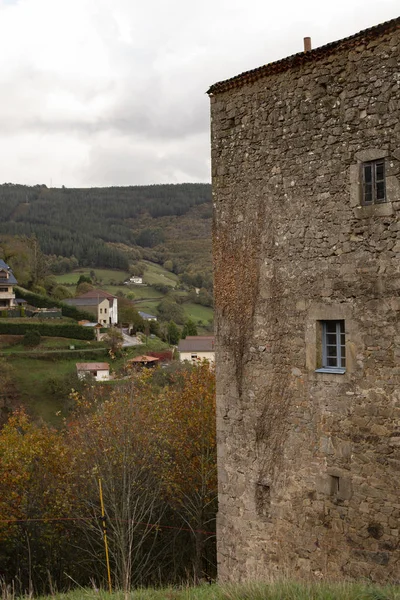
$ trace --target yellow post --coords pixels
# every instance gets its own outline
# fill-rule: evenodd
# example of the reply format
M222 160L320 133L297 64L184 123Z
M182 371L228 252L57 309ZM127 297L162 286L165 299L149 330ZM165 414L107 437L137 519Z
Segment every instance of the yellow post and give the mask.
M101 518L103 531L103 535L105 548L106 560L109 591L111 594L112 592L111 577L109 560L108 545L107 539L106 524L104 506L101 480L99 477L99 489L101 509Z

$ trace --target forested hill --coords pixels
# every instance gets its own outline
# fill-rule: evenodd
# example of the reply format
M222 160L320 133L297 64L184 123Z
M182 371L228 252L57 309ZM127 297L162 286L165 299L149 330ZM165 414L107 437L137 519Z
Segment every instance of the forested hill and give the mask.
M191 224L189 235L190 239L202 236L210 238L211 198L211 186L207 184L182 184L78 189L60 188L47 188L44 184L31 187L15 184L2 184L0 188L0 235L36 235L44 254L68 257L75 256L79 265L127 269L131 257L128 248L156 248L160 254L159 260L172 259L169 244L176 242L182 227L178 224L182 219ZM200 227L194 226L198 219Z

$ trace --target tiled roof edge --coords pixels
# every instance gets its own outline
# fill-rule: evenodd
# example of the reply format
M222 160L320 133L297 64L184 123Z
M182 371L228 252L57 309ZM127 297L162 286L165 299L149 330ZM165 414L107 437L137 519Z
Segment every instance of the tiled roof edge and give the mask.
M255 69L250 70L226 80L213 84L206 93L213 95L224 92L230 89L239 87L247 83L252 83L263 77L273 74L280 73L302 64L318 60L339 50L358 45L366 41L374 39L382 35L400 28L400 17L391 20L364 30L353 35L306 52L301 52L283 59L267 64Z

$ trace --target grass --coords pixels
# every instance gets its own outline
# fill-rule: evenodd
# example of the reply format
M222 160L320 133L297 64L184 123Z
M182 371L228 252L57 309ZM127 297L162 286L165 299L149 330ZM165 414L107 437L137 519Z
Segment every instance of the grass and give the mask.
M207 324L209 320L213 319L214 312L212 308L203 306L199 304L193 303L185 303L181 306L183 306L186 316L191 319L196 323L200 320Z
M76 589L67 593L61 593L52 597L56 600L208 600L400 600L400 588L396 586L389 586L381 587L358 583L323 583L305 584L287 581L289 582L263 583L250 583L246 585L206 585L194 587L186 586L180 588L142 589L133 590L129 593L117 592L110 594L102 590ZM17 600L10 598L3 595L4 600Z
M133 293L135 297L134 300L138 299L147 298L151 298L160 299L165 295L161 292L156 290L150 286L114 286L106 285L101 288L117 296L117 291L122 291L125 297L130 293Z
M18 401L25 406L34 417L38 417L55 426L59 425L63 416L65 416L65 400L69 392L68 384L63 382L63 378L76 373L76 363L93 360L90 351L87 359L72 352L68 355L58 356L57 351L69 351L71 345L77 350L94 350L105 347L100 342L60 338L42 337L41 343L33 348L28 348L20 343L21 336L0 336L0 354L10 365L12 376L18 395ZM54 392L49 384L51 380L59 380L62 391ZM56 351L41 358L30 357L29 353ZM99 352L98 361L107 361L103 353Z
M161 299L157 298L153 300L149 299L137 302L135 302L134 307L139 311L141 311L157 316L157 307Z
M143 281L149 285L159 284L163 284L175 287L179 279L177 275L168 271L159 265L148 261L143 261L146 266L146 269L143 277Z
M21 403L27 407L34 417L40 417L50 424L57 426L60 422L63 415L64 403L62 398L54 397L49 393L48 386L49 379L59 378L68 374L74 374L76 370L76 363L83 359L70 358L72 359L55 360L35 359L17 356L19 357L13 357L11 364L13 369L13 378L20 396ZM60 412L60 416L56 414Z
M178 276L168 271L158 264L147 261L143 261L146 265L146 270L143 277L143 281L150 286L157 284L166 284L174 288L178 281ZM102 281L102 286L105 287L112 285L112 282L119 283L129 278L131 273L125 271L106 269L92 269L95 272L97 280ZM78 280L81 275L90 276L91 269L78 269L70 273L55 276L58 283L64 285L76 285ZM141 288L139 285L133 285L131 286L122 286L123 290L131 289L134 293ZM116 290L114 284L112 289Z
M100 342L60 337L42 337L40 344L32 348L25 346L21 343L23 336L12 336L13 340L12 344L8 341L11 336L4 336L0 335L0 353L12 354L16 352L32 352L50 350L69 350L71 345L76 349L87 349L99 347L103 347L103 344Z
M86 275L84 276L90 277L90 271L92 270L95 272L97 280L102 280L103 284L106 285L110 284L111 281L120 282L124 281L131 275L126 271L107 269L79 269L70 273L55 276L58 283L64 285L76 285L78 280L81 275Z

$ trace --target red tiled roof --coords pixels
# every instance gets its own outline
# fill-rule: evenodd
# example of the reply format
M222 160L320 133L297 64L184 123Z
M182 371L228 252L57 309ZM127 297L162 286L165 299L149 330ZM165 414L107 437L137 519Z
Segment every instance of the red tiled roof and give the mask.
M160 360L159 358L150 356L142 355L140 356L139 356L129 360L128 362L130 363L135 362L155 362Z
M240 87L245 84L254 82L260 78L286 71L294 67L310 62L316 61L336 52L345 49L362 44L387 33L391 33L400 27L400 17L367 29L348 37L325 45L307 52L301 52L283 59L267 64L255 69L248 71L226 80L216 83L210 87L207 93L213 95L226 91L233 88Z

